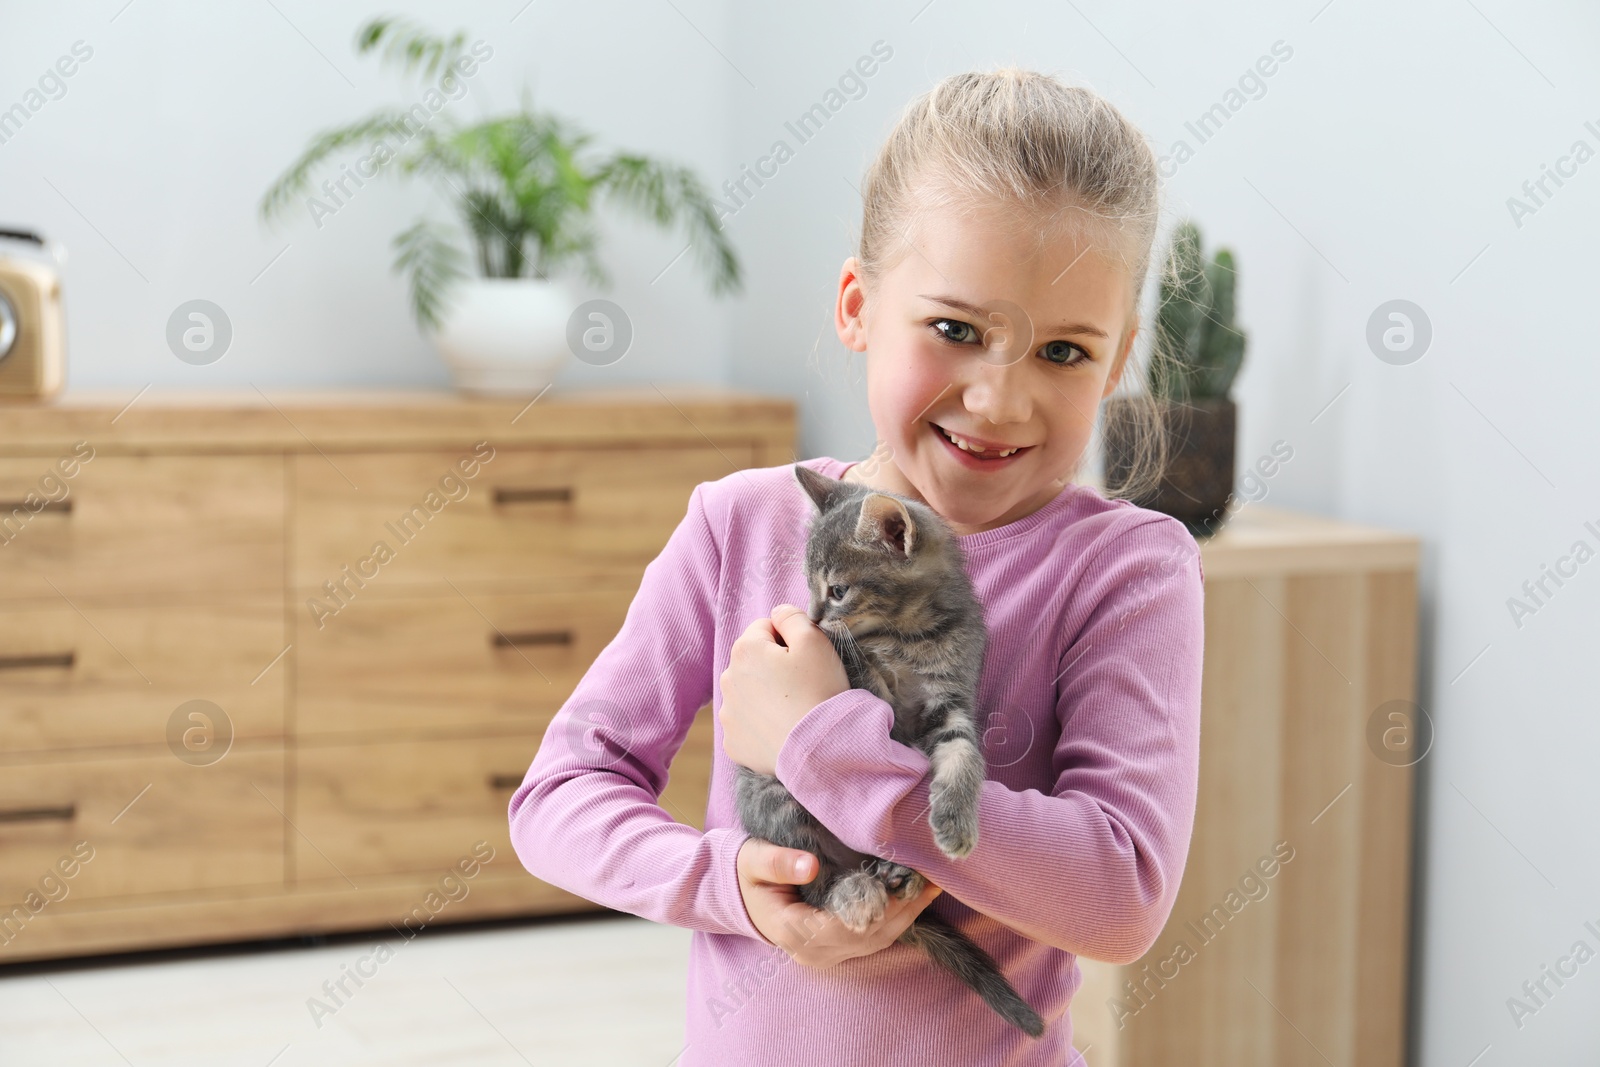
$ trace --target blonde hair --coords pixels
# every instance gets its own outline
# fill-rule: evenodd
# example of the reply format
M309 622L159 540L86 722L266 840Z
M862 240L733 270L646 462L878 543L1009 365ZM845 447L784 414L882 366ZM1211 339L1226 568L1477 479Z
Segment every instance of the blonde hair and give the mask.
M870 295L879 279L912 250L905 236L914 215L931 208L1007 204L1022 217L1049 216L1051 224L1039 230L1040 240L1060 221L1070 220L1092 237L1097 252L1117 257L1131 281L1130 328L1138 321L1138 302L1146 280L1159 219L1159 181L1155 156L1141 132L1114 106L1090 89L1067 85L1052 76L1011 66L987 72L971 71L951 75L909 103L866 172L862 186L863 212L858 258L864 287ZM1166 461L1166 441L1155 399L1138 385L1137 361L1131 353L1114 396L1122 396L1132 419L1123 434L1133 454L1132 472L1106 491L1111 496L1140 497L1155 488ZM1174 358L1156 336L1149 347L1151 360L1164 361Z

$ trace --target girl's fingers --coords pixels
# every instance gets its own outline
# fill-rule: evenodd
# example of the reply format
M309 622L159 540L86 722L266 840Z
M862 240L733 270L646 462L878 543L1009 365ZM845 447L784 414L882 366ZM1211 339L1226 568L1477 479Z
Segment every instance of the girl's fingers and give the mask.
M757 838L750 838L741 848L738 859L740 863L746 864L746 874L753 879L783 885L795 885L807 883L815 877L818 870L817 857L804 850L785 848Z
M898 910L889 912L886 917L883 929L888 936L886 944L897 940L915 920L917 916L938 894L942 890L929 882L918 895L905 901L898 902Z
M746 642L775 643L777 632L770 617L762 617L749 623L735 643Z
M768 884L767 893L787 896L782 912L780 943L794 958L810 966L827 967L843 960L870 954L892 945L915 920L917 915L943 890L929 881L917 896L906 900L892 899L879 924L859 934L848 929L837 917L802 900L791 887L814 879L818 870L816 856L804 850L786 848L752 837L740 848L739 861L748 878ZM799 860L802 868L797 872L794 861Z
M801 850L786 850L788 859L792 873L793 884L802 884L809 883L816 875L819 869L817 859L811 853Z
M893 944L914 921L917 915L940 891L930 883L919 895L908 900L891 900L883 916L878 923L859 933L852 931L830 913L820 911L819 916L827 918L828 927L817 939L817 947L826 949L838 961L872 954Z

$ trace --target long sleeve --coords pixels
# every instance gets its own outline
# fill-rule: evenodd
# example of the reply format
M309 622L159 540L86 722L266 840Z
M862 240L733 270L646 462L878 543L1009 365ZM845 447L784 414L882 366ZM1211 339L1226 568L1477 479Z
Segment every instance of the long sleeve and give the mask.
M747 834L737 826L701 830L674 821L656 802L668 779L668 765L683 743L698 710L711 699L720 554L705 513L702 485L690 497L687 512L660 554L647 566L618 635L602 650L549 725L540 748L508 808L512 844L526 869L538 878L597 903L658 922L706 932L762 938L745 911L736 876L735 857Z
M936 847L927 820L930 760L919 751L890 739L891 706L864 690L851 689L815 706L794 729L777 755L776 774L796 798L847 845L918 869L958 900L1035 940L1085 957L1120 963L1138 960L1157 939L1175 900L1192 832L1197 789L1203 630L1203 575L1196 543L1178 521L1161 516L1144 521L1110 540L1074 576L1065 626L1040 668L1057 677L1054 734L1035 733L1033 744L1053 744L1051 791L1015 790L990 778L980 788L979 841L970 856L952 861ZM990 640L1032 641L1038 634L1001 633Z

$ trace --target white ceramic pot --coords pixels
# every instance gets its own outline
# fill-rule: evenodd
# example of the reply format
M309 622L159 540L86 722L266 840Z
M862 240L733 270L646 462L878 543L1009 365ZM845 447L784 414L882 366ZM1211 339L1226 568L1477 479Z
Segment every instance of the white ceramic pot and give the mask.
M534 396L550 384L569 355L566 327L575 305L569 292L561 281L530 278L476 278L460 280L452 291L439 329L431 338L449 368L457 388L467 393L494 396Z

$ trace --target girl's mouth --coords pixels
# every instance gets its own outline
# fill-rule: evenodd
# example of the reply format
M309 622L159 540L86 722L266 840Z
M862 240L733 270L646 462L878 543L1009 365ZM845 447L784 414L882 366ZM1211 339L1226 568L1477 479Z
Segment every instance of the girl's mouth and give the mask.
M1011 449L985 450L976 448L968 441L965 448L955 440L961 435L952 435L938 424L929 422L930 427L946 449L960 462L973 469L991 470L1012 464L1020 457L1030 451L1033 446L1022 446Z

